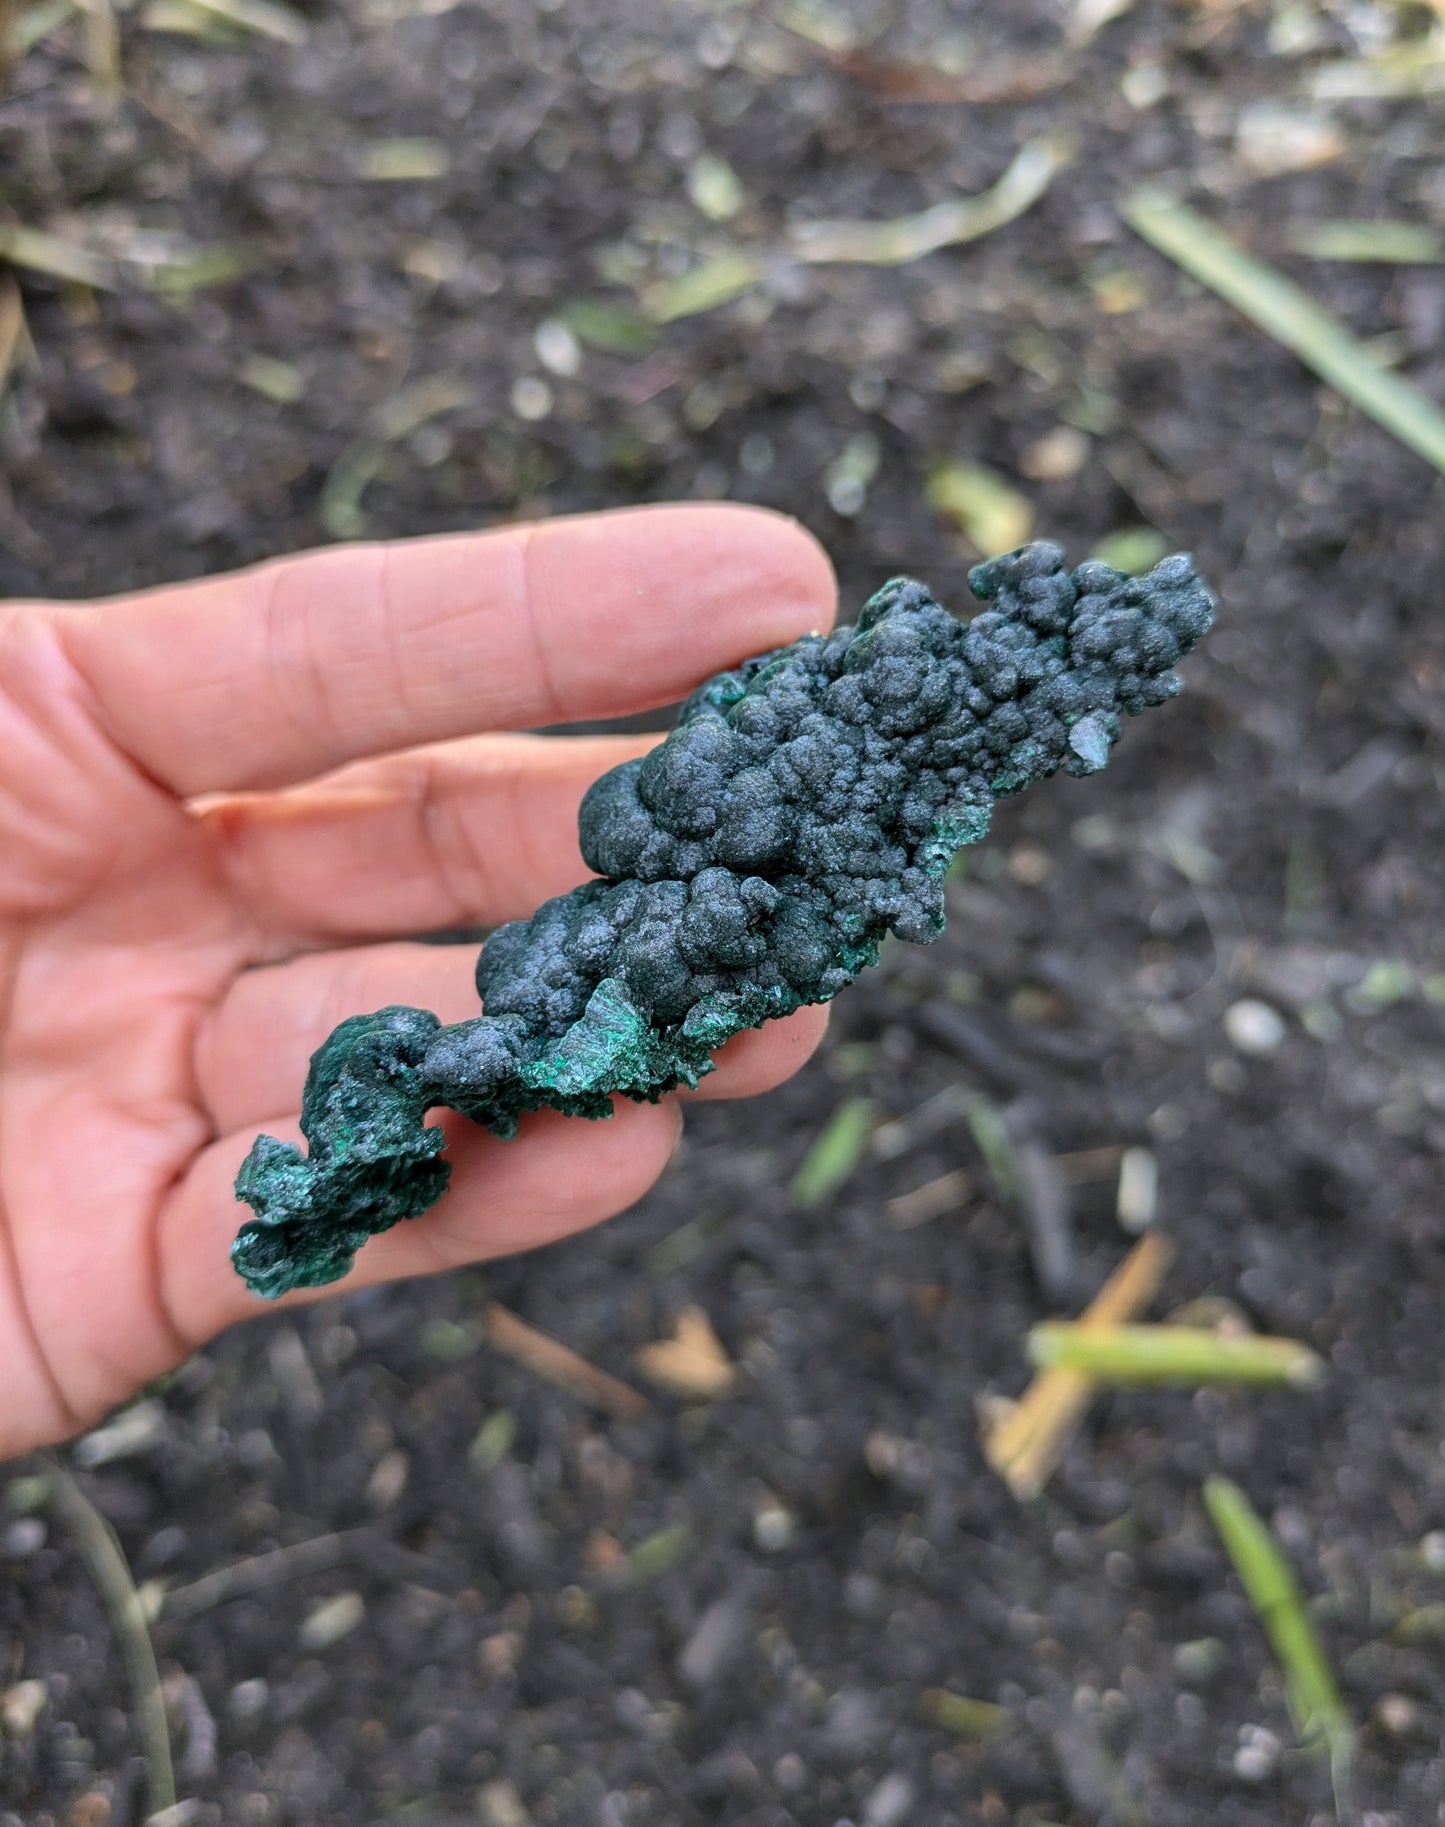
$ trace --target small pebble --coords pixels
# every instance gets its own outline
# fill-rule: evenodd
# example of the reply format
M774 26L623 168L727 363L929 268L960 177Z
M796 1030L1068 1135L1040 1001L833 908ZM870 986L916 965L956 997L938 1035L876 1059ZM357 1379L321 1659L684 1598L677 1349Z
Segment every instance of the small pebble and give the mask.
M1402 1738L1412 1736L1420 1724L1420 1709L1410 1697L1397 1692L1382 1695L1374 1707L1374 1718L1381 1728L1393 1737Z
M1275 1771L1279 1763L1282 1751L1281 1741L1275 1734L1262 1727L1245 1726L1240 1728L1240 1742L1233 1759L1233 1771L1242 1781L1257 1783L1267 1780Z
M1105 815L1093 814L1075 821L1070 830L1071 839L1081 849L1090 854L1104 856L1116 854L1121 847L1121 835L1117 826Z
M855 435L828 467L825 480L828 503L839 516L852 517L860 512L866 500L868 490L878 473L881 460L881 449L878 439L870 432Z
M245 1720L257 1717L266 1708L269 1698L269 1684L263 1678L251 1678L240 1682L232 1688L229 1697L229 1709L234 1717Z
M0 1726L6 1735L18 1739L27 1738L32 1731L47 1701L48 1691L45 1683L36 1678L15 1683L0 1694Z
M517 417L527 422L538 422L546 418L552 410L554 399L551 387L538 376L520 376L513 384L510 394L511 407Z
M1135 1146L1124 1149L1120 1161L1116 1200L1116 1218L1121 1228L1130 1235L1139 1235L1151 1226L1156 1215L1158 1187L1157 1157L1147 1148Z
M1069 480L1079 475L1087 464L1091 447L1090 440L1086 434L1072 426L1059 425L1029 446L1022 455L1020 466L1023 474L1032 480L1047 481Z
M1277 1049L1287 1035L1284 1020L1270 1004L1247 997L1231 1005L1224 1015L1225 1034L1238 1051L1253 1056L1265 1056Z
M320 1602L309 1612L300 1629L299 1642L304 1649L315 1652L329 1648L353 1632L364 1621L365 1605L360 1593L345 1591Z
M558 1617L564 1628L575 1633L589 1632L597 1627L601 1615L596 1601L586 1589L575 1585L564 1587L558 1597Z
M323 1337L320 1348L320 1354L326 1363L337 1368L347 1362L357 1349L358 1340L356 1332L349 1326L338 1324L331 1327Z
M778 1759L773 1768L773 1778L778 1787L786 1793L795 1793L802 1790L807 1780L807 1769L801 1757L794 1753L786 1753Z
M384 1453L377 1462L368 1481L366 1493L368 1504L374 1510L380 1512L390 1509L402 1495L408 1479L410 1464L408 1455L399 1449L393 1449Z
M738 462L744 474L754 479L760 479L768 475L774 466L776 456L774 444L766 435L758 432L749 432L742 440L739 447Z
M692 202L709 220L720 222L730 220L743 206L745 195L737 175L725 160L712 153L704 152L692 163L687 175L687 189Z
M1172 1658L1174 1671L1181 1681L1196 1684L1208 1681L1220 1671L1226 1658L1225 1646L1218 1638L1206 1637L1178 1644Z
M38 1552L45 1544L48 1534L46 1522L38 1517L23 1517L9 1526L3 1538L4 1552L8 1558L24 1559Z
M732 61L737 45L737 29L731 24L721 20L713 20L704 28L697 41L696 54L698 61L704 68L715 71L725 68Z
M302 1424L314 1422L325 1410L325 1397L305 1343L296 1328L288 1326L280 1329L272 1337L267 1348L267 1361L277 1388L292 1419ZM256 1463L265 1464L264 1456Z
M780 1552L792 1544L796 1534L796 1521L787 1509L774 1502L760 1506L754 1517L753 1530L755 1545L766 1554Z
M620 1690L614 1702L613 1711L618 1723L634 1733L645 1734L653 1714L652 1703L640 1689L631 1687Z
M874 1575L864 1572L849 1573L844 1585L843 1594L844 1607L855 1617L866 1618L878 1616L886 1605L886 1595L881 1581Z
M1445 1530L1433 1530L1422 1537L1419 1546L1421 1557L1427 1569L1433 1573L1445 1573Z
M139 1558L138 1569L148 1575L173 1564L184 1555L189 1545L189 1536L183 1528L175 1524L167 1524L158 1529L146 1543Z
M1338 124L1322 113L1307 111L1270 100L1247 103L1238 120L1237 146L1240 162L1253 177L1275 177L1331 163L1343 154L1348 144Z
M657 133L657 145L666 156L680 163L695 158L702 148L702 134L697 122L691 115L681 111L668 114Z
M863 1815L864 1827L899 1827L907 1819L915 1798L915 1786L907 1776L900 1772L891 1772L880 1781L867 1800Z
M1013 847L1008 858L1008 871L1013 880L1023 887L1038 887L1048 878L1052 865L1048 853L1038 845L1023 843Z
M478 1659L481 1672L490 1681L498 1681L514 1671L525 1646L525 1637L520 1631L503 1630L484 1638L478 1649ZM564 1623L567 1628L576 1628L569 1605ZM568 1592L581 1589L568 1588Z
M828 1708L826 1735L831 1744L856 1752L879 1734L883 1723L879 1704L871 1695L859 1689L841 1689L833 1698Z
M1203 1729L1208 1719L1208 1710L1204 1702L1195 1694L1186 1691L1175 1695L1174 1706L1175 1716L1179 1723L1186 1731L1197 1732Z
M534 334L533 343L538 360L547 371L559 377L568 378L578 375L582 361L582 348L575 334L566 323L557 318L548 318L541 323Z
M1152 59L1131 65L1121 78L1120 89L1129 106L1137 111L1145 111L1157 105L1168 93L1168 77L1161 65Z
M679 1654L676 1665L679 1676L690 1687L701 1692L709 1689L736 1658L747 1632L748 1618L744 1592L738 1591L716 1601L704 1611Z
M487 1827L529 1827L530 1816L515 1786L506 1780L484 1784L478 1792L476 1801L477 1813Z

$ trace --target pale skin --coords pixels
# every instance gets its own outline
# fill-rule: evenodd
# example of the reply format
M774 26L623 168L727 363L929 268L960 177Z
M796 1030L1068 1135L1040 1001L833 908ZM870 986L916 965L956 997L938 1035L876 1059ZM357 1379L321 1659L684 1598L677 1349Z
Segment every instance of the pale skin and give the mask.
M820 547L793 523L753 509L676 505L385 545L338 547L220 578L93 604L0 604L0 1458L73 1435L237 1320L266 1310L231 1270L228 1247L246 1213L231 1182L259 1130L293 1139L308 1056L344 1016L400 1002L430 1008L448 1022L475 1015L474 947L426 947L407 935L516 918L583 879L575 812L586 785L648 739L492 733L638 711L682 696L704 676L833 621L834 579ZM681 1131L680 1099L651 1106L622 1101L605 1124L537 1113L508 1144L448 1115L453 1185L437 1207L366 1245L345 1288L414 1276L537 1246L596 1223L635 1202L665 1169ZM820 1009L731 1041L695 1097L742 1097L777 1085L804 1061L823 1032Z

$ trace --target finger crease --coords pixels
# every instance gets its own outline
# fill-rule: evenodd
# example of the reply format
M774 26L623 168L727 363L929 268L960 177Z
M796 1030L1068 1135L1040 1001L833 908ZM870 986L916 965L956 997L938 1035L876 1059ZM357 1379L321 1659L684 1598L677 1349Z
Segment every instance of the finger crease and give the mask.
M404 619L398 610L393 581L391 546L384 544L379 546L374 585L375 598L381 625L381 636L389 658L389 681L394 688L396 704L400 709L399 725L406 728L417 727L423 724L422 707L416 704L407 665L406 649L399 632L399 625ZM392 705L385 710L388 719L394 714Z
M532 551L536 529L530 525L519 528L517 534L518 560L521 574L522 616L532 650L536 677L540 680L548 712L544 720L548 722L567 721L571 714L559 689L553 670L550 650L539 627L537 609L538 593L535 587Z
M478 910L487 900L487 870L480 851L473 842L464 817L459 814L457 796L448 791L439 762L429 758L419 763L412 797L418 832L435 875L460 919L437 924L464 924L477 917Z
M183 1326L172 1302L165 1272L162 1236L165 1206L183 1176L178 1173L171 1185L162 1190L155 1200L149 1215L145 1233L148 1256L148 1282L153 1291L152 1308L155 1322L169 1342L171 1351L178 1361L186 1357L204 1342L202 1338L193 1338Z
M308 749L314 748L318 723L333 750L338 746L340 731L328 670L317 652L313 634L316 617L289 613L284 589L293 567L289 561L262 570L258 579L263 583L261 624L263 648L276 700Z

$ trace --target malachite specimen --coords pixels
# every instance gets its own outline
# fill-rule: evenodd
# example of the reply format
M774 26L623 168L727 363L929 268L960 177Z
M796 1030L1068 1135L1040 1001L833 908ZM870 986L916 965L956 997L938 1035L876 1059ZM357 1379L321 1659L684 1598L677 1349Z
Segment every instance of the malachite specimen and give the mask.
M484 1015L449 1027L427 1012L399 1006L345 1020L312 1058L300 1118L310 1152L259 1136L235 1184L254 1213L233 1244L233 1263L250 1288L266 1298L341 1278L366 1239L432 1206L448 1184L443 1134L425 1115L446 1106L509 1138L524 1113L545 1106L590 1119L609 1116L614 1095L650 1101L713 1070L713 1052L737 1032L833 997L876 959L885 934L927 944L944 930L944 873L957 850L985 836L994 802L1058 771L1085 776L1105 766L1125 714L1163 703L1179 689L1171 669L1211 625L1213 601L1182 555L1135 579L1094 561L1068 571L1058 546L1036 542L973 569L969 584L988 607L963 623L907 578L886 583L851 625L754 658L700 686L659 748L600 777L583 800L579 823L582 856L598 877L490 936L476 966Z

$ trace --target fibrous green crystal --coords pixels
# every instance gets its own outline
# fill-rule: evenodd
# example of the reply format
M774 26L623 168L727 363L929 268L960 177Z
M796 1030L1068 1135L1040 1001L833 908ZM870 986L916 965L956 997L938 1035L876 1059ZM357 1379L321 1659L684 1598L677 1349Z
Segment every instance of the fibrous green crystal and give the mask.
M231 1250L237 1271L266 1298L339 1279L365 1239L432 1206L448 1183L443 1134L425 1115L446 1106L509 1138L524 1113L544 1106L593 1119L609 1115L614 1095L650 1101L713 1070L713 1052L735 1033L834 996L875 960L885 934L927 944L944 930L943 875L956 851L986 834L994 801L1059 771L1084 776L1105 765L1125 715L1165 702L1179 687L1171 669L1211 625L1213 601L1182 555L1135 579L1094 561L1069 572L1058 547L1038 542L974 568L969 583L988 606L967 623L954 618L917 581L893 579L868 602L855 625L803 639L709 680L690 697L665 743L594 782L579 813L582 856L598 877L490 936L476 966L483 1015L449 1027L427 1012L397 1006L344 1021L312 1058L300 1119L310 1152L260 1136L237 1177L237 1194L254 1208Z

